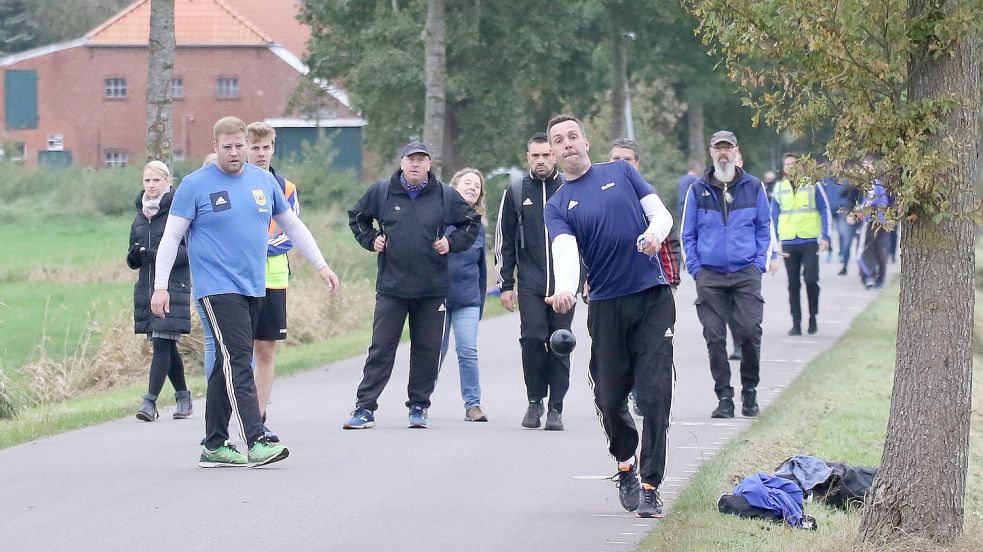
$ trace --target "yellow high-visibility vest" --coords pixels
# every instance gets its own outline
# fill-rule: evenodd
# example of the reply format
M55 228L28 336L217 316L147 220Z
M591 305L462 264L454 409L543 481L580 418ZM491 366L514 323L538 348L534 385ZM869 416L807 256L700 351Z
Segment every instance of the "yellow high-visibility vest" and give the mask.
M774 189L774 201L778 202L780 209L778 224L778 236L780 240L785 241L801 238L819 238L821 231L821 221L815 198L817 190L812 182L801 182L797 188L793 188L791 182L786 178L777 182Z

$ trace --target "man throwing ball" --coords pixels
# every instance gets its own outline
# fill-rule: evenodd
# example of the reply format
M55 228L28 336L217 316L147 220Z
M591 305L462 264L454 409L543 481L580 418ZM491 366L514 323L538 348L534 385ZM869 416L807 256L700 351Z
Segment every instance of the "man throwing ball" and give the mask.
M658 489L665 475L667 437L674 381L673 340L675 305L666 275L656 254L672 228L672 218L650 184L628 162L620 161L592 165L588 153L590 147L579 119L560 114L549 121L546 132L554 155L568 180L547 203L544 214L552 246L556 284L555 293L544 300L559 314L574 307L582 257L591 291L587 325L592 338L590 368L596 406L609 443L609 450L619 465L615 479L622 507L643 517L659 517L663 515ZM643 416L641 451L636 457L640 437L628 408L628 396L633 387L637 392L637 405Z

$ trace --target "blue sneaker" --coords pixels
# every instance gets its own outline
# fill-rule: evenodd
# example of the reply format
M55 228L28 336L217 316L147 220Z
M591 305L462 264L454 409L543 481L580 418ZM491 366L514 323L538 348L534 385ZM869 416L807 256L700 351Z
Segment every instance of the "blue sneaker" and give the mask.
M343 426L344 429L366 429L375 427L374 416L373 411L363 408L357 408L352 413L351 417Z
M426 429L428 424L427 411L428 410L418 405L412 405L409 409L409 428L413 428Z

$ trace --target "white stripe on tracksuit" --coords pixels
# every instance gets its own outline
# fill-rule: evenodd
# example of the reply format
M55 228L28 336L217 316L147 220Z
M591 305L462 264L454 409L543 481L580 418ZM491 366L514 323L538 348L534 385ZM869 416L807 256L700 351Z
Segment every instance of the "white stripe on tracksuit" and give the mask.
M231 419L236 421L242 441L247 444L248 441L235 396L231 364L231 357L229 353L220 327L211 305L210 298L206 296L202 298L202 301L207 318L212 331L215 344L216 355L221 355L222 361L222 368L225 379L226 389L232 410Z

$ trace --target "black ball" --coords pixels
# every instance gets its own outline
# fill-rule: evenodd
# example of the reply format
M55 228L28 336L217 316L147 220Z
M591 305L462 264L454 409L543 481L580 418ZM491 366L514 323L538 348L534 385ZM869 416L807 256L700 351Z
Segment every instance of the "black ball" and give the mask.
M574 335L570 330L562 329L558 329L551 334L549 341L549 346L553 353L563 356L569 355L574 349L576 345L576 339Z

